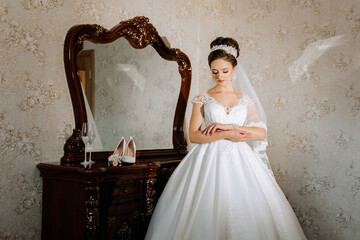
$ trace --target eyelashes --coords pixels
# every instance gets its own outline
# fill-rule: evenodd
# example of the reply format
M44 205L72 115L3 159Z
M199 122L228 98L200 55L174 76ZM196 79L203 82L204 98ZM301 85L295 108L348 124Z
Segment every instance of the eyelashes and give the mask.
M217 72L212 72L212 74L216 75L217 74L219 73ZM225 72L225 74L229 72L230 71L223 71L224 74Z

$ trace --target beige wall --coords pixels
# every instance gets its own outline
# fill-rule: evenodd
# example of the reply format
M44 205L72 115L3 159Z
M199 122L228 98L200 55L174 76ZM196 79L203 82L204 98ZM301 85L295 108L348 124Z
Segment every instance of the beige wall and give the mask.
M97 1L83 0L23 0L19 1L3 0L0 4L0 151L0 239L40 239L41 217L41 179L35 165L40 162L58 161L62 155L62 147L74 124L70 99L66 83L62 58L63 42L67 30L73 25L83 23L98 23L108 28L123 20L140 15L148 16L161 35L166 36L173 47L179 48L189 55L193 68L193 79L191 98L211 86L206 62L209 42L217 35L232 36L239 41L241 48L240 62L247 71L267 112L270 144L268 152L277 180L294 208L309 239L358 239L360 235L360 146L360 83L359 79L360 47L360 2L356 0L228 0L221 1L209 0L182 1L172 0ZM187 122L190 111L188 107Z

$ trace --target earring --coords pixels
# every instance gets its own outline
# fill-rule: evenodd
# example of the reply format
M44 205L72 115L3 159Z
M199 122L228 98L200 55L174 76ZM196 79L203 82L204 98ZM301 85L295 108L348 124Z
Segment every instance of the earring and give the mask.
M237 78L237 73L235 71L232 76L232 81L235 81Z

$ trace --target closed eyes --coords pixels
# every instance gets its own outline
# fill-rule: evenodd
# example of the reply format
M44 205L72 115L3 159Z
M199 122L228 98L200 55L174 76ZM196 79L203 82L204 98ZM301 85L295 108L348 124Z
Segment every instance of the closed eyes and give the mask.
M213 71L214 76L215 75L218 74L218 71ZM223 73L228 73L228 70L224 70Z

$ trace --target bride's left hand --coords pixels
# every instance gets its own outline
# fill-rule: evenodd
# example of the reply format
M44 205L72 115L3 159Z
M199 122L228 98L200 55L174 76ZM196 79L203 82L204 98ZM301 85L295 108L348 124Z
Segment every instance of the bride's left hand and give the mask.
M212 123L214 124L212 124L203 130L202 133L205 135L210 135L210 136L217 131L219 131L232 130L233 128L234 127L230 124Z

